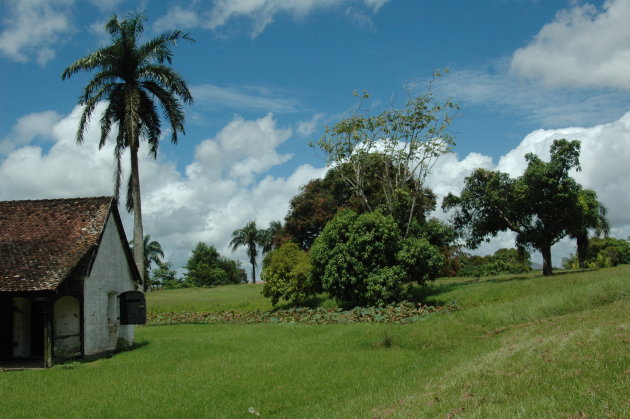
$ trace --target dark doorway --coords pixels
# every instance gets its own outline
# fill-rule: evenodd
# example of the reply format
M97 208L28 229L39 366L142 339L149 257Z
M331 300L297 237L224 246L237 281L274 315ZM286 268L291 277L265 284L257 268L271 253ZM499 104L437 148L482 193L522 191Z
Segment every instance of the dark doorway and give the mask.
M11 297L6 295L0 295L0 360L6 360L12 357L13 329L12 331L13 314Z
M46 309L47 301L39 301L35 300L32 304L31 321L31 354L35 357L40 357L44 355L44 340L46 324Z

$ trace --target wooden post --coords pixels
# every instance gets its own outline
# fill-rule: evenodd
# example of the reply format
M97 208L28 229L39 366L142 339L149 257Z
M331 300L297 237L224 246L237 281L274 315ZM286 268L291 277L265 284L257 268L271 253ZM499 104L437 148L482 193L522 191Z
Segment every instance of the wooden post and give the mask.
M53 317L51 300L50 299L46 305L46 312L44 324L44 366L47 368L52 367L52 321Z

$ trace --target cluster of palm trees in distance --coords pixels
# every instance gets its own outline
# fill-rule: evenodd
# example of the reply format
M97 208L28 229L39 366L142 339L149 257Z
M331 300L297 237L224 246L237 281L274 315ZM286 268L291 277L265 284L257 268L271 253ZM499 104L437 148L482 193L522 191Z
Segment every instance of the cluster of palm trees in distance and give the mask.
M275 248L278 244L277 239L282 229L282 224L278 221L272 221L268 229L258 229L256 225L256 221L250 221L243 227L232 232L232 239L229 244L230 248L235 251L240 247L245 247L247 255L252 266L252 282L256 284L256 272L258 252L259 246L263 254L267 253Z

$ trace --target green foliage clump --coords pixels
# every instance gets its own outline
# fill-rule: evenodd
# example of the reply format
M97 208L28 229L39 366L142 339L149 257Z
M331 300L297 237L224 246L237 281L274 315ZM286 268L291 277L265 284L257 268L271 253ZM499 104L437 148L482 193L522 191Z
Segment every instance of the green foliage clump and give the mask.
M529 252L523 251L520 255L518 249L510 249L504 248L496 251L493 255L481 256L473 256L465 254L459 256L460 267L458 272L458 276L473 277L480 277L507 274L513 274L526 273L531 271L531 264Z
M247 282L246 273L240 266L240 262L229 259L220 255L214 246L209 246L202 242L199 242L193 251L191 256L185 266L187 270L185 277L185 281L189 286L206 287L228 284L237 284Z
M379 211L369 212L359 215L350 209L339 212L327 225L315 241L311 250L311 258L313 266L311 274L314 286L328 293L339 301L361 305L373 305L382 306L402 299L405 294L404 283L416 280L421 283L434 278L439 274L444 262L442 253L425 238L403 238L395 219L390 215L384 215Z
M313 294L310 283L309 278L311 267L309 254L301 250L296 243L288 242L267 254L263 262L263 269L262 273L264 284L262 292L263 296L271 299L272 305L276 305L280 299L297 304L303 303Z
M181 278L177 277L177 272L172 268L172 263L168 262L158 263L158 267L153 270L151 280L152 284L160 285L166 289L172 289L183 288L189 285Z
M626 240L608 237L606 238L591 238L588 242L585 258L585 267L592 268L599 268L612 267L621 264L630 264L630 242ZM578 256L573 254L563 260L563 266L567 269L576 269L580 268L579 260Z

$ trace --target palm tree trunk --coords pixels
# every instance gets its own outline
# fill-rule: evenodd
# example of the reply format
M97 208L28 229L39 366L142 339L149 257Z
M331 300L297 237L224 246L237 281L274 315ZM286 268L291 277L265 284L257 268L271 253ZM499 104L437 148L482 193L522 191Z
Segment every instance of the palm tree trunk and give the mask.
M144 289L144 241L141 206L139 170L138 165L138 146L136 141L136 145L130 147L131 167L132 190L132 194L134 218L134 259L141 276L141 289Z
M256 267L255 263L252 263L252 276L253 284L257 283L256 282L256 278L255 267Z

